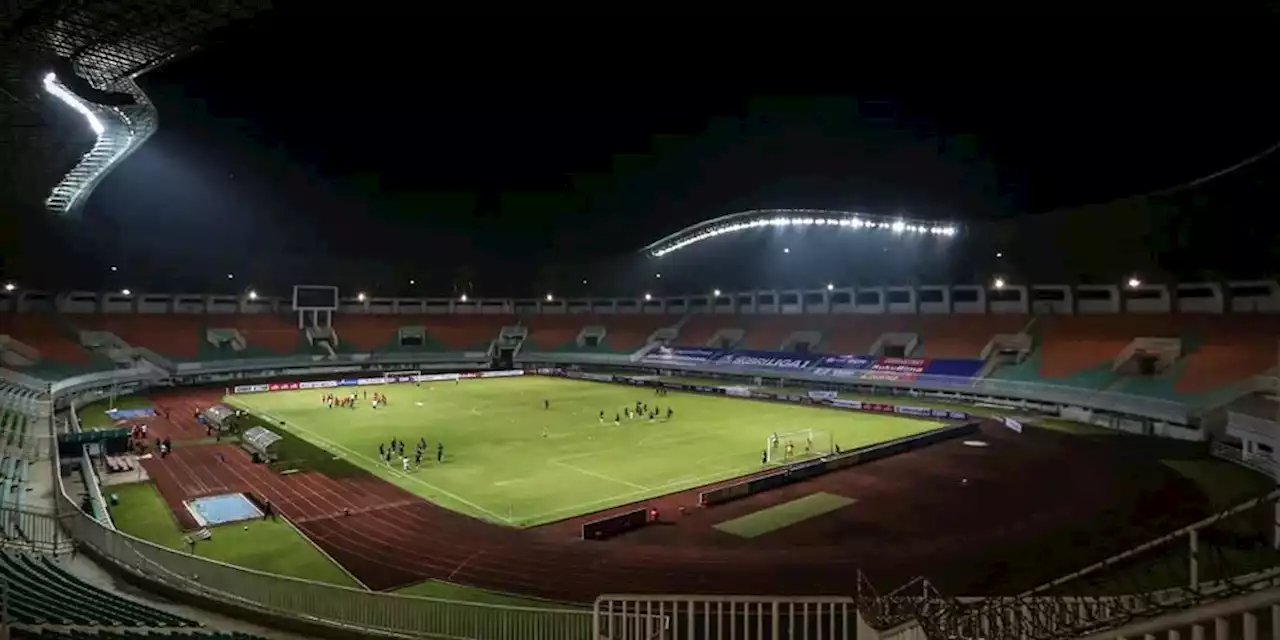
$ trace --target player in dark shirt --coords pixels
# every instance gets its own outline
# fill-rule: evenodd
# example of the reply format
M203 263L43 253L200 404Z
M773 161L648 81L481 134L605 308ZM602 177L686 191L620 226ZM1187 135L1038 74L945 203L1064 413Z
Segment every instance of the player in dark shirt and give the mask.
M443 458L443 442L439 442L437 448L437 462L442 462Z

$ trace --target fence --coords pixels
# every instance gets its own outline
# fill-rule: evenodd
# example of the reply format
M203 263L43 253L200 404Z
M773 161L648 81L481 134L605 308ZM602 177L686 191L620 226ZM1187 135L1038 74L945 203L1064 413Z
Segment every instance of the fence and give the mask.
M588 640L591 630L591 614L585 610L500 606L370 592L253 571L161 547L104 526L86 514L64 493L59 491L59 519L74 539L110 562L137 575L192 594L268 613L339 627L368 629L409 636L434 636L483 640Z
M832 640L853 638L857 620L857 612L852 597L683 596L679 595L606 595L598 598L593 608L592 638L614 640Z
M0 509L0 547L54 553L59 553L71 550L73 542L65 533L52 513L26 508L18 509L5 507Z

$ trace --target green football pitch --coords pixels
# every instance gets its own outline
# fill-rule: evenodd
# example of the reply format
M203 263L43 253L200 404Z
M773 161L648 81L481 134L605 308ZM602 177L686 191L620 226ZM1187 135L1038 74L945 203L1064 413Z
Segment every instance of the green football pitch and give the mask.
M761 455L771 435L813 430L818 451L833 443L845 450L928 431L942 425L914 419L674 392L659 397L650 389L600 383L532 376L407 385L296 391L230 396L228 400L334 456L435 503L489 521L519 527L539 525L737 477L762 470ZM399 461L389 466L379 456L379 445L395 438L407 442L410 450L424 437L431 445L421 467L404 472ZM624 420L615 427L613 417L638 401L674 412L672 420ZM355 409L327 408L322 399L328 392L347 393L353 390L362 398ZM362 394L375 391L388 395L389 405L373 410ZM444 444L444 463L435 463L436 443ZM795 436L796 452L804 451L804 436ZM602 410L607 416L602 425L597 416Z

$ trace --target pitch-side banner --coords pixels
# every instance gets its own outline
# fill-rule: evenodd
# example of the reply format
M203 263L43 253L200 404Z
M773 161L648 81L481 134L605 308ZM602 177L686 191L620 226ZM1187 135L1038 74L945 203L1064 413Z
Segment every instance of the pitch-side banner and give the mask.
M666 364L699 364L709 362L723 353L721 350L704 348L692 348L670 347L663 346L656 349L645 356L642 361L649 364L661 365Z
M862 372L877 362L876 358L858 355L825 356L819 360L812 372L816 375L850 378L860 376Z
M1003 424L1008 428L1018 433L1023 433L1023 425L1018 421L1007 417L1003 417L1002 420Z
M757 368L767 368L785 370L796 370L807 369L821 360L821 356L779 352L745 351L735 351L722 354L716 358L713 364L717 366L737 366Z
M811 400L820 401L831 401L836 400L838 396L838 392L834 391L814 390L808 392L808 396Z
M926 369L929 365L930 361L926 359L912 358L882 358L870 366L861 379L866 380L877 380L897 382L908 382L915 381Z
M232 388L232 394L241 394L326 388L391 384L392 383L431 382L465 379L510 377L524 375L524 370L503 370L461 374L456 373L370 378L318 381L275 383L251 385L240 385Z

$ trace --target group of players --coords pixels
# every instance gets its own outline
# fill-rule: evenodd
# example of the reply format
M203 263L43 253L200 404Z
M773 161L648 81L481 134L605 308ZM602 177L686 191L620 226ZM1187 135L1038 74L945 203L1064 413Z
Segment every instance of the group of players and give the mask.
M407 473L410 469L410 459L405 453L405 442L393 437L389 445L379 443L379 454L385 461L388 466L392 466L394 457L400 457L402 465L402 471ZM424 436L417 445L414 455L413 468L421 468L423 455L429 450L429 444ZM443 463L443 442L438 442L436 450L436 463Z
M340 397L335 394L327 394L323 397L323 401L330 409L335 408L348 408L355 409L359 395L353 391L350 395ZM387 396L374 392L371 407L376 409L380 406L384 406L388 405ZM369 400L369 393L366 389L364 392L364 399Z
M646 415L650 423L662 416L661 408L656 405L652 407L641 401L637 401L634 407L624 407L621 413L615 413L614 420L615 427L620 425L624 416L628 420L634 420ZM665 414L666 420L670 421L674 416L674 410L670 407L668 407ZM603 410L599 412L598 420L600 424L604 424L606 418L606 414Z

